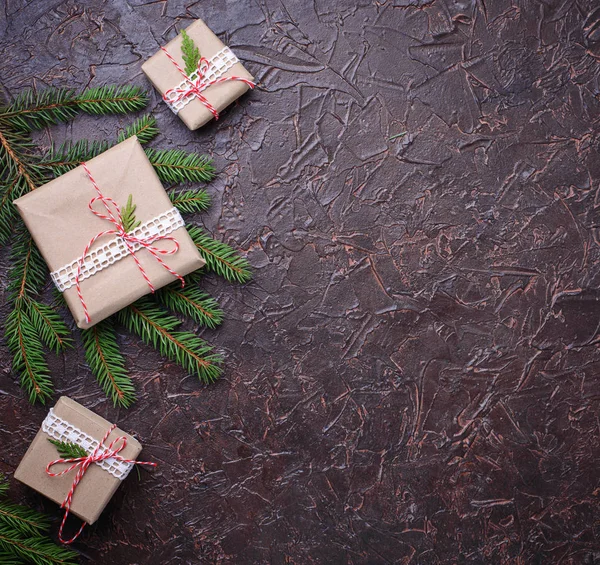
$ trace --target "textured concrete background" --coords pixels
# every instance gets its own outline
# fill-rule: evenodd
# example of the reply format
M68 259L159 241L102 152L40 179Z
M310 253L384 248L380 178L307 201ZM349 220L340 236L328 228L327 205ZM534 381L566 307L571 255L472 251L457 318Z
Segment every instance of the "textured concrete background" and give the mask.
M139 65L194 17L201 17L245 60L262 85L225 113L222 120L192 134L153 95L152 108L164 133L153 145L212 153L221 174L209 187L215 206L197 221L247 253L255 271L255 282L241 288L208 276L205 288L219 298L228 318L221 329L203 334L225 352L227 372L218 384L205 388L125 334L122 338L141 400L129 411L115 410L99 391L83 360L81 346L53 363L57 389L139 435L146 457L161 462L158 472L127 480L101 519L78 543L83 563L433 564L438 563L591 564L600 562L598 373L600 160L598 156L600 7L596 0L370 0L34 1L2 0L0 77L10 96L29 85L84 86L131 82L149 87ZM46 413L43 407L30 408L10 373L6 349L2 346L0 470L12 473ZM126 120L84 118L42 133L40 143L67 138L112 138ZM14 496L59 515L58 508L16 485Z

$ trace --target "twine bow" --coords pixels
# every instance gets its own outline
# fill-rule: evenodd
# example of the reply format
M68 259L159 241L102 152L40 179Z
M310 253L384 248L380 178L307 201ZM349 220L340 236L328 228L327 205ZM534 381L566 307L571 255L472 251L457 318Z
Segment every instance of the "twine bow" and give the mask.
M179 244L174 237L159 234L146 237L138 237L125 231L121 210L117 203L111 198L103 195L86 164L81 164L98 195L89 202L88 206L92 213L101 219L110 221L116 228L103 231L92 237L78 261L77 268L77 274L75 279L78 296L82 305L87 323L91 321L86 303L81 290L81 275L82 267L92 245L101 237L111 234L119 236L126 245L128 252L132 255L139 270L153 294L155 292L155 288L135 252L134 245L138 244L150 252L153 257L170 273L181 281L181 286L186 285L183 277L173 270L161 259L160 255L173 255L179 250ZM160 249L152 244L161 240L171 240L175 245L172 249ZM107 215L101 213L93 208L94 203L100 199L106 210ZM111 205L115 208L115 214L111 209Z
M132 464L145 465L156 467L157 463L125 459L118 454L127 446L127 439L124 435L113 440L107 448L103 445L116 426L113 424L107 431L102 440L91 454L86 457L62 459L58 459L49 463L46 468L46 473L52 477L58 477L78 469L70 489L60 508L65 508L65 513L59 529L59 540L64 544L71 544L77 539L84 529L86 522L83 523L79 530L70 540L63 540L63 529L70 510L72 500L75 490L91 464L112 458L119 461ZM51 468L55 465L72 463L69 467L60 472L56 473L51 472ZM115 445L121 441L120 445Z
M187 85L184 87L177 87L167 90L163 96L163 100L170 104L176 103L187 98L191 95L195 95L198 99L213 115L216 121L219 119L219 113L202 93L210 86L229 81L238 81L243 82L252 89L256 86L254 82L248 79L239 76L219 77L208 81L206 77L210 69L210 63L206 58L201 57L198 63L197 70L197 77L194 79L190 78L176 61L164 47L161 47L162 50L179 71L184 78ZM177 94L174 98L169 98L171 93Z

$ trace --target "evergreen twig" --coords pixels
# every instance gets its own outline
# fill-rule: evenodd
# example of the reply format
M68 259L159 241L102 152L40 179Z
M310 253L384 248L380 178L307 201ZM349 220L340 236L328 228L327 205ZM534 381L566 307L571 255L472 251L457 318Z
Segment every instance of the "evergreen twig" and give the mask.
M180 192L173 191L169 192L169 196L173 205L182 213L194 213L206 211L210 207L211 201L210 197L204 189L194 189Z
M117 316L120 322L130 331L136 334L146 343L158 350L162 356L176 362L189 372L195 374L206 383L216 380L220 373L221 356L212 352L212 348L192 332L176 330L181 323L177 318L166 313L147 298L143 298L132 305L120 311Z
M39 401L43 403L52 396L53 388L48 366L43 355L43 344L28 313L27 298L23 297L16 300L6 322L5 335L8 347L13 357L12 366L13 371L20 375L20 385L27 393L31 402Z
M50 523L47 517L36 511L23 506L0 500L0 564L7 565L26 563L36 565L75 565L77 558L77 553L73 550L55 545L48 535ZM0 495L4 496L8 488L8 484L4 476L0 475Z
M156 124L156 119L149 114L135 120L131 126L120 132L118 139L119 143L135 135L141 144L145 144L149 142L160 133Z
M121 353L112 321L108 319L100 322L89 329L82 331L82 336L86 360L105 394L112 399L114 404L127 408L135 401L135 390L125 368L125 361Z
M57 449L59 456L64 459L69 459L84 458L89 455L87 451L81 446L75 443L62 441L50 438L47 440L54 445Z
M181 31L182 39L182 43L181 47L182 51L182 56L185 66L184 71L188 77L197 70L200 59L200 52L194 41L190 38L185 29Z
M135 213L137 206L133 202L133 198L132 194L129 194L128 199L126 203L121 212L122 219L123 223L123 228L127 233L130 232L141 225L141 221L137 220Z
M202 256L205 260L207 269L211 270L230 281L243 283L248 281L251 277L248 263L246 259L238 255L231 247L224 243L215 240L210 237L199 227L187 225L187 230Z
M17 131L27 132L57 123L70 120L80 111L94 115L113 114L119 114L137 111L145 107L148 101L148 95L141 87L128 85L124 86L110 86L105 86L88 88L78 95L74 91L67 89L48 89L38 92L30 89L25 91L15 98L8 107L0 108L0 120L7 122Z
M208 156L191 153L176 149L166 150L147 149L146 154L157 172L159 177L162 181L170 183L193 182L208 182L214 178L215 174L215 170L211 160Z
M10 554L26 563L30 563L34 565L66 565L74 563L77 555L74 551L66 548L55 545L49 538L40 536L19 538L13 535L13 530L6 526L0 526L0 549Z
M186 286L182 288L178 281L157 291L155 295L157 300L171 310L194 320L205 327L214 328L222 323L223 313L219 307L217 301L198 288L198 284L199 278L191 275L186 278Z

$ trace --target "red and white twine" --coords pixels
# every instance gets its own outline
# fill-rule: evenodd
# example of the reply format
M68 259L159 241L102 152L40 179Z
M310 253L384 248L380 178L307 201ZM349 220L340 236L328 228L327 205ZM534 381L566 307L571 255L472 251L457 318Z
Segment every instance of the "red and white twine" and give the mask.
M185 283L184 279L161 259L160 255L173 255L179 250L179 244L174 237L163 235L155 235L147 237L138 237L125 231L121 211L117 203L111 198L104 195L92 175L86 163L81 163L98 196L94 197L87 205L93 214L100 218L111 222L116 228L101 232L92 237L77 263L76 287L79 298L84 311L86 322L90 323L91 319L88 310L81 288L81 277L82 267L91 248L98 239L107 235L118 235L126 245L128 252L132 255L139 270L153 294L155 292L155 288L137 256L133 245L138 244L150 252L153 257L170 273L181 281L182 288ZM174 247L170 249L160 249L152 244L162 240L168 240L174 242ZM100 199L106 210L107 215L101 213L93 208L94 203ZM111 209L111 205L115 208L115 214Z
M219 118L219 114L215 107L209 102L203 94L204 91L211 86L230 81L240 81L245 83L252 89L257 85L249 79L233 75L228 77L223 76L210 80L206 78L210 70L210 63L206 58L201 57L198 63L197 70L197 78L193 79L186 74L184 70L171 55L166 48L161 47L162 50L179 71L184 78L186 86L179 86L167 90L163 96L163 100L171 105L186 99L194 94L198 99L212 114L217 121ZM174 97L169 96L174 93Z
M107 448L104 448L104 444L107 439L116 426L113 424L108 430L101 441L90 455L78 458L58 459L49 463L46 468L46 473L52 477L58 477L78 469L70 489L60 508L65 508L65 513L59 529L58 539L64 544L71 544L77 539L84 529L86 522L84 522L76 534L68 540L63 539L63 529L70 511L72 500L75 490L91 464L96 463L112 458L118 461L131 464L146 465L157 467L157 463L125 459L119 453L127 446L127 440L126 436L121 436L113 440ZM54 473L50 470L54 465L61 464L68 464L71 463L69 467L58 473ZM115 445L119 442L122 442L116 448Z

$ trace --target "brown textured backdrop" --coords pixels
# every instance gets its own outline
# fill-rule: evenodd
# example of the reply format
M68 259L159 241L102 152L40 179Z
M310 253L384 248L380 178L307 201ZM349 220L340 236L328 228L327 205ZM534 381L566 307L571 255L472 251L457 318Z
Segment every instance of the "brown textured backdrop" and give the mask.
M148 86L139 65L193 17L201 17L245 60L262 85L225 113L222 120L190 134L153 94L152 107L163 133L154 145L211 153L221 174L209 187L215 205L199 221L247 254L255 271L255 282L241 288L208 276L205 287L222 301L228 321L216 331L203 333L227 355L227 372L218 384L205 388L125 334L122 338L141 399L130 411L115 410L99 391L83 360L81 346L52 364L57 389L137 434L145 446L144 457L160 461L159 472L128 480L101 519L77 545L85 563L145 564L214 563L332 564L438 563L591 564L600 562L598 373L600 161L598 157L600 8L596 0L368 0L36 1L2 0L0 77L9 96L30 85L83 86L130 82ZM30 407L10 372L7 351L2 344L0 469L11 474L46 413L42 406ZM84 118L41 133L41 144L68 138L111 138L125 120ZM59 515L57 508L15 485L13 496Z

